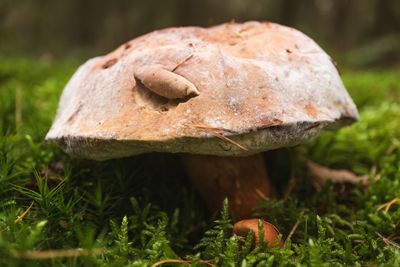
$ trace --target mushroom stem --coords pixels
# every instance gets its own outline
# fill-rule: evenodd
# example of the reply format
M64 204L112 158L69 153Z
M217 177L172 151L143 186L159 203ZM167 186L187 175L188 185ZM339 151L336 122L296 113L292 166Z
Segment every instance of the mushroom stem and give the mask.
M182 159L188 175L209 208L213 211L220 209L224 198L227 197L230 203L230 209L237 219L248 218L251 214L252 209L264 198L274 196L275 191L268 177L262 153L245 157L226 157L195 155L184 155Z

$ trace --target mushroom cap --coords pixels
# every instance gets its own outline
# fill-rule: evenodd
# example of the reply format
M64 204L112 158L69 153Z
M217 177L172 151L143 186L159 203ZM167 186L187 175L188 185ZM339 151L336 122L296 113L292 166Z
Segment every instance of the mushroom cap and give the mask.
M254 218L252 219L248 219L239 221L234 224L233 229L233 233L239 236L246 237L251 230L254 234L254 242L255 246L260 246L260 235L258 225L259 221L261 221L264 236L264 240L267 244L268 247L272 247L277 245L279 247L283 247L284 243L278 239L280 234L277 228L272 224L261 219Z
M153 32L131 40L107 55L90 59L78 69L64 89L55 120L45 139L58 143L67 153L75 156L98 160L129 156L149 152L180 152L226 156L249 155L272 149L297 145L317 136L324 129L334 129L358 120L357 109L346 90L330 57L311 39L295 29L268 22L247 22L243 23L228 23L208 28L194 27L169 28Z

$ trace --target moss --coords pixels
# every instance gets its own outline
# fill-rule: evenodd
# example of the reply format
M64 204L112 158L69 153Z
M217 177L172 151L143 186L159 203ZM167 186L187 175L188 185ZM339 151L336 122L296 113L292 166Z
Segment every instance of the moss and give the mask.
M76 62L43 63L31 60L1 58L0 68L0 266L148 266L162 260L187 261L198 267L209 263L226 266L312 265L319 266L377 265L396 266L400 264L398 239L400 235L400 211L398 203L394 203L386 212L379 206L400 196L400 103L399 71L359 72L345 73L343 81L360 109L361 120L356 125L334 132L327 132L311 144L290 149L281 154L288 165L274 171L275 175L291 175L297 177L298 185L287 200L266 200L261 204L258 213L277 226L285 239L296 223L298 227L282 249L251 248L253 237L232 237L230 233L233 221L224 209L222 217L209 214L185 177L176 158L165 154L153 154L99 163L72 159L53 145L42 141L51 123L62 88L76 67ZM305 157L332 168L344 168L372 177L367 188L347 185L343 187L328 185L318 192L313 189L301 162L295 159ZM34 260L26 251L66 250L73 249L74 257L53 258L48 252L46 260ZM97 252L91 256L84 256L82 251ZM282 191L287 188L283 182Z

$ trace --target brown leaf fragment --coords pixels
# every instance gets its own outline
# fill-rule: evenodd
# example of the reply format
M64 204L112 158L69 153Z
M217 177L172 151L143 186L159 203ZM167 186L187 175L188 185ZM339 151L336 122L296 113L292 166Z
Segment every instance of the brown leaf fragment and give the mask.
M134 74L137 79L141 81L144 86L153 92L168 99L178 99L185 98L189 96L197 96L200 94L195 85L182 76L157 66L147 66L142 68Z
M342 183L359 184L364 186L368 185L368 176L366 175L359 176L348 170L342 169L333 169L326 167L320 165L307 159L306 165L307 163L308 172L312 180L313 185L317 190L321 190L324 185L329 182L341 184Z

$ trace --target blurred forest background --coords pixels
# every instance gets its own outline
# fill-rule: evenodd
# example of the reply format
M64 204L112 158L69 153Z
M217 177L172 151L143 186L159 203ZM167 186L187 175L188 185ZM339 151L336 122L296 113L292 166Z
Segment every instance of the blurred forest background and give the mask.
M206 0L147 0L143 1L133 0L110 1L106 0L0 0L0 56L28 56L51 60L69 57L86 58L109 52L120 44L132 38L150 31L166 27L191 25L208 26L228 21L267 20L294 27L306 33L316 41L341 64L351 67L400 67L400 0L228 0L224 1Z

